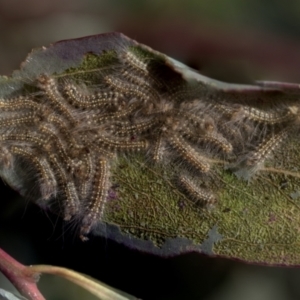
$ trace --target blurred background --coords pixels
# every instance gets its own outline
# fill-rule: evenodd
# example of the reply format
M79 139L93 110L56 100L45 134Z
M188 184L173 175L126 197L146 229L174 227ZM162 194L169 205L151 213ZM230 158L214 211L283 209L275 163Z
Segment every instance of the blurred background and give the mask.
M250 83L256 80L274 80L300 82L300 2L295 0L285 2L277 0L263 1L215 0L211 1L191 0L181 1L153 0L149 1L135 0L126 1L112 0L0 0L0 74L8 75L20 65L32 48L46 46L55 41L114 31L120 31L132 38L181 61L198 70L205 75L228 82ZM218 300L222 299L265 300L279 300L300 299L300 270L296 268L284 268L248 265L240 262L191 254L165 259L134 251L108 240L98 238L85 243L79 242L57 217L27 202L0 182L0 246L24 264L50 264L68 267L90 275L112 286L143 299L197 299ZM83 295L80 290L57 279L44 276L41 281L41 288L48 299L95 299ZM0 287L13 289L1 276Z

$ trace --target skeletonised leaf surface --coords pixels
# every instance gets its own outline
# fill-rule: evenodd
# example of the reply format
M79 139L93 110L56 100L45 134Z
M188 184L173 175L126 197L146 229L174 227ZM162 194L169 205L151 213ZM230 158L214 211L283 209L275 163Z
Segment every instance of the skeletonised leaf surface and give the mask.
M268 82L259 82L255 85L240 85L223 83L203 76L174 60L120 34L114 33L58 42L49 47L34 50L18 70L10 78L0 77L0 119L1 175L12 187L42 206L51 208L66 220L76 224L78 234L84 241L91 235L104 235L128 246L161 255L172 255L192 251L261 263L295 265L300 264L299 237L300 203L299 140L299 86L295 84Z

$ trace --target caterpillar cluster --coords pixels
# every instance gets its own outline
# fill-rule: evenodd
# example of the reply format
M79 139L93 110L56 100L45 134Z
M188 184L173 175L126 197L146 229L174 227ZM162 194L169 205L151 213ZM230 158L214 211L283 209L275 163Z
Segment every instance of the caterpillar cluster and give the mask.
M236 101L227 101L208 92L204 95L189 91L183 82L174 88L174 82L157 78L147 62L129 50L118 57L119 64L118 68L108 68L100 74L97 84L89 86L79 83L70 76L57 76L39 75L35 84L37 91L21 96L0 100L0 142L2 167L13 168L15 161L20 160L33 168L41 200L45 202L57 199L65 220L79 219L81 239L85 240L91 229L102 217L111 184L111 165L118 156L131 152L140 152L152 163L159 164L170 163L179 165L180 175L175 179L179 188L195 202L205 205L214 205L217 201L217 193L208 187L199 186L196 179L212 174L212 160L217 158L230 162L231 169L248 179L256 172L270 154L284 139L297 118L298 108L287 103L283 108L271 107L264 109L253 107L248 103L240 103Z

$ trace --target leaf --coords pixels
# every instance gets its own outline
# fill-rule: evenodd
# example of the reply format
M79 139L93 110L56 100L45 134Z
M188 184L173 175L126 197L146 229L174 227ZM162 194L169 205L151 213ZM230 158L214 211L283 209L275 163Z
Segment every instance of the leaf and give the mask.
M105 236L130 247L165 256L194 251L252 262L270 264L300 265L299 242L300 197L299 150L299 86L295 84L268 82L259 82L255 85L242 85L223 83L206 77L166 56L117 33L111 33L55 43L49 47L34 50L22 65L11 77L0 79L0 125L2 154L1 159L1 176L15 189L44 207L49 207L63 217L78 224L79 234L84 241L89 234Z
M35 265L30 267L30 271L38 273L56 275L56 285L52 286L52 288L57 289L61 288L62 284L66 285L63 281L61 282L59 281L60 277L73 283L78 286L82 288L84 292L81 297L87 297L91 298L91 294L95 296L93 299L112 300L137 300L137 298L126 293L115 289L87 275L76 272L70 269L55 266L43 265Z
M122 300L137 299L137 298L123 292L115 289L89 276L74 271L70 269L48 265L36 265L26 266L17 261L3 250L0 248L0 271L7 277L22 296L17 296L5 290L0 288L0 300L24 300L28 299L35 300L41 300L45 299L38 289L37 284L40 278L41 274L50 274L56 276L56 279L62 278L71 282L81 288L83 289L78 291L80 295L77 297L89 297L89 300L93 294L94 295L93 299L113 300ZM52 285L50 289L59 290L59 280L55 283L51 282L48 286ZM65 286L67 282L61 283ZM60 294L57 292L56 296ZM86 293L87 291L87 295L83 295Z
M10 292L1 288L0 289L0 299L3 300L25 300L27 299L21 296L17 296Z

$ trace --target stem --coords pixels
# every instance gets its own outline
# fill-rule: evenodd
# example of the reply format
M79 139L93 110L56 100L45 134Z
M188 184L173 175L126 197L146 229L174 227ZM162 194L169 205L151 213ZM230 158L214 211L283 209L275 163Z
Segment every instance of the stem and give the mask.
M7 277L20 293L22 295L32 300L45 300L45 299L38 289L36 284L39 278L39 273L34 272L29 268L23 265L17 261L0 248L0 271Z

